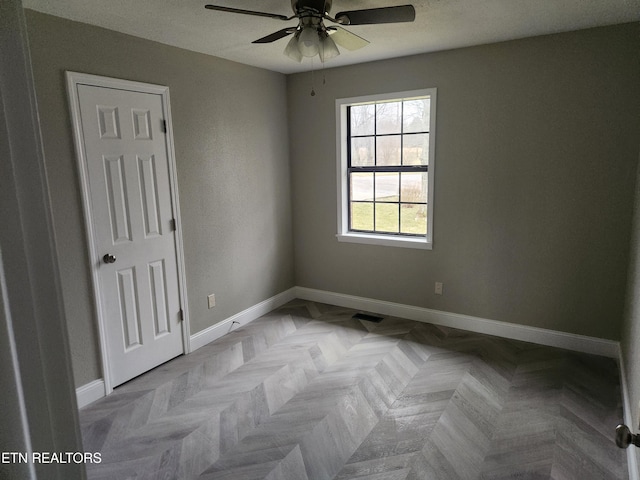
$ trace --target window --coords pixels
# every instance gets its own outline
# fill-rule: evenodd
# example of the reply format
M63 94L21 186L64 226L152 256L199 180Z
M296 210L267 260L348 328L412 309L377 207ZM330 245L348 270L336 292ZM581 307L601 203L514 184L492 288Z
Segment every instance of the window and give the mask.
M336 100L338 139L338 239L342 241L428 249L432 248L434 157L436 88L423 90Z

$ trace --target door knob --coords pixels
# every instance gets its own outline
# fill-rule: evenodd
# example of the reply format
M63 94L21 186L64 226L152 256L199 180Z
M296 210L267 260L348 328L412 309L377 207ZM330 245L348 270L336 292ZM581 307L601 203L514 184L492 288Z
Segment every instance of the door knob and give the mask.
M114 255L110 254L105 254L103 257L103 261L108 264L114 263L116 262L116 258Z
M632 434L629 428L625 424L621 424L616 427L616 445L621 448L627 448L631 444L635 445L636 447L640 447L640 435Z

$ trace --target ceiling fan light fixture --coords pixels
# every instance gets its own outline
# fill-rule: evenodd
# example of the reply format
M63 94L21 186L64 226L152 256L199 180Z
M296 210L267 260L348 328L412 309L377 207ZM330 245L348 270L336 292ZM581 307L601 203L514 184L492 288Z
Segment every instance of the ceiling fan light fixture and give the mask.
M298 40L298 47L301 54L305 57L311 57L318 55L320 48L320 39L318 31L315 27L304 27L300 33Z
M287 45L284 51L284 54L293 60L301 63L303 57L298 45L298 32L290 40Z
M327 60L335 57L341 54L335 43L328 34L325 34L321 41L319 52L320 59L323 63Z

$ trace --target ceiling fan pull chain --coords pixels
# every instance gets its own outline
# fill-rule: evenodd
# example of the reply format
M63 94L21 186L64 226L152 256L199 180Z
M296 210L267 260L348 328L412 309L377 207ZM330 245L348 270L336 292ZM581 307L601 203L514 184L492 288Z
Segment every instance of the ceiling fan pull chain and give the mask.
M323 60L322 64L322 68L321 66L322 72L322 85L325 86L326 84L325 67L325 63Z
M312 56L311 61L311 92L310 94L312 97L316 95L316 93L314 89L314 60Z

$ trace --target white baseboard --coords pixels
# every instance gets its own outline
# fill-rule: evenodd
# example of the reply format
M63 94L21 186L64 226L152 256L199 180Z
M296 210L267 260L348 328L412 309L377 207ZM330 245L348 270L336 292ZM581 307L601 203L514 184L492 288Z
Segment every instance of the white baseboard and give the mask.
M105 385L103 379L97 379L76 389L76 393L78 408L81 408L105 396Z
M191 336L190 339L192 352L241 326L245 325L296 298L318 302L418 321L543 345L564 348L570 350L616 358L619 364L623 402L624 421L629 426L633 425L624 362L619 342L580 335L498 321L378 300L301 287L294 287L268 299ZM81 408L105 396L105 387L103 379L99 379L76 389L78 408ZM635 449L629 448L627 452L629 480L640 480ZM235 328L234 321L238 324Z
M615 341L504 322L390 302L301 287L295 287L297 298L403 318L480 333L549 346L614 358L618 358L619 342Z
M624 420L627 425L633 425L624 362L619 342L534 327L520 325L390 302L301 287L294 287L268 299L191 336L190 339L192 352L216 339L221 337L233 329L245 325L296 298L324 303L393 316L512 339L610 357L618 359L620 373L623 402ZM81 408L105 396L105 387L103 379L98 379L76 389L78 408ZM627 457L630 480L640 480L637 460L634 449L628 448ZM238 327L232 327L235 321Z
M237 314L222 321L206 329L191 336L190 341L191 352L226 334L231 330L247 324L263 315L296 298L295 295L295 288L291 288L262 302L242 311ZM76 389L77 403L79 408L86 406L106 395L104 380L98 379ZM238 325L234 326L235 321Z
M623 409L623 417L624 423L633 431L637 430L635 428L631 406L626 373L626 368L621 347L618 350L618 362L620 374L620 380L622 393ZM627 459L629 476L629 480L640 480L640 473L638 469L638 465L636 451L636 447L630 446L627 450Z
M243 326L296 298L295 294L296 290L294 287L259 303L205 329L190 336L190 342L191 352L223 336L231 331Z
M486 319L390 302L301 287L294 287L242 311L191 336L190 343L192 352L235 329L245 325L296 298L324 303L413 320L507 338L620 359L619 342L580 335ZM76 389L78 406L82 408L105 395L105 385L101 378ZM624 366L620 363L622 372Z

